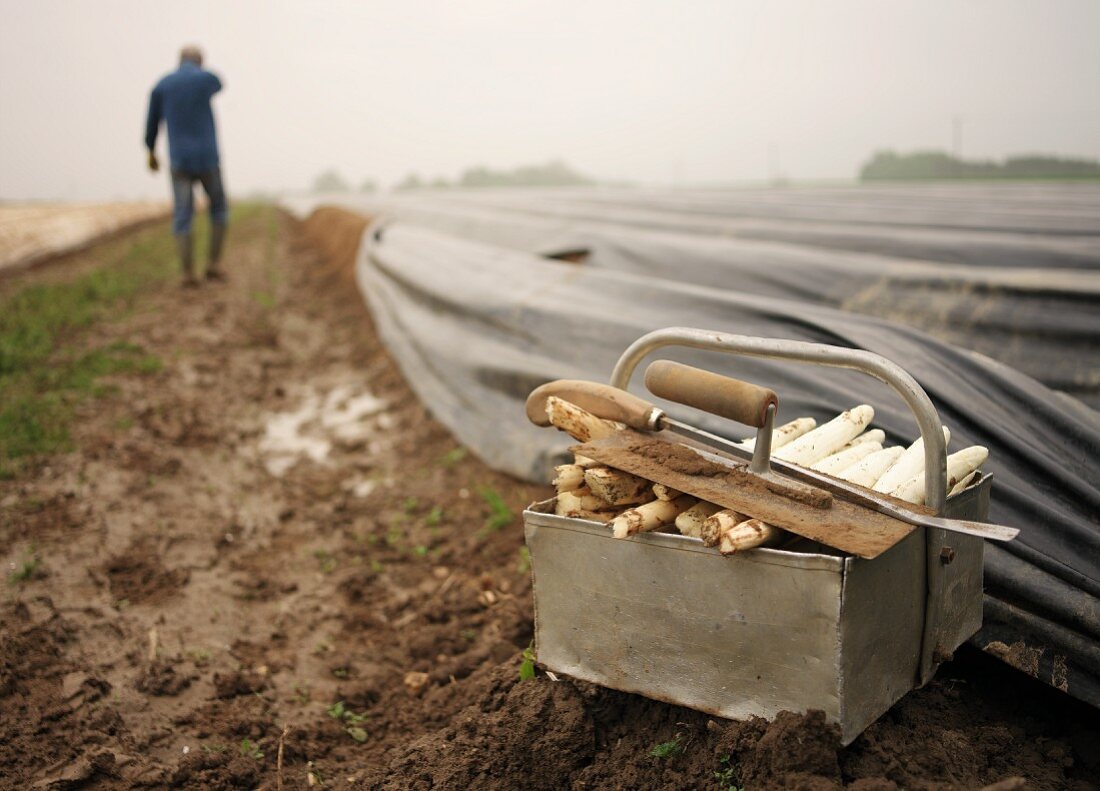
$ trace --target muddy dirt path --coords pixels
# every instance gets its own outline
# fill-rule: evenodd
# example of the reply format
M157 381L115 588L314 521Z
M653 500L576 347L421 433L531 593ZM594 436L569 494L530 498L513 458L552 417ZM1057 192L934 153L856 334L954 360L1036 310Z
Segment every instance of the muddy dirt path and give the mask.
M965 653L928 687L909 696L849 748L838 750L833 731L811 716L744 723L715 722L695 712L546 675L519 681L520 656L532 635L530 584L519 515L523 506L550 493L494 473L462 448L419 406L374 334L349 270L362 219L325 209L302 225L264 208L234 226L228 282L182 293L171 282L145 295L134 308L71 339L75 345L120 340L138 344L164 362L159 374L113 376L114 391L81 404L72 452L47 459L15 480L0 481L0 543L7 578L0 610L0 787L9 788L736 788L974 788L1019 775L1033 788L1094 788L1100 769L1100 723L1094 713L980 655ZM103 266L92 249L72 268Z

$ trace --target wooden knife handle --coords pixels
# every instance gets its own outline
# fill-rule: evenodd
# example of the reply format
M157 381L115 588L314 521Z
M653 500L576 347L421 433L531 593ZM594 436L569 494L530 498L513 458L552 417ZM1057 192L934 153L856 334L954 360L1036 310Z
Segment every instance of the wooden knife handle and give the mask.
M774 391L760 386L668 360L657 360L647 367L645 378L645 383L650 392L659 397L699 409L758 429L764 425L768 404L778 405L778 398Z
M637 396L609 385L581 380L556 380L542 385L532 391L526 402L526 413L529 420L537 426L550 426L546 413L546 402L548 397L555 396L585 410L598 417L623 423L638 430L654 430L649 422L656 407Z

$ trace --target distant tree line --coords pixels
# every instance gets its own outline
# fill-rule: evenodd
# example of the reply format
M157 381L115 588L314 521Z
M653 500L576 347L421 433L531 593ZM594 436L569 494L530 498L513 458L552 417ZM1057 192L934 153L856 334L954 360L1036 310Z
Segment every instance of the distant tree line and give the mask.
M548 187L585 186L593 184L592 180L575 171L563 162L554 160L540 165L522 166L508 170L496 170L483 166L477 166L466 169L456 181L452 182L439 176L430 181L423 180L415 173L409 175L395 187L399 190L413 190L425 188L441 189L453 187L465 188L514 187Z
M924 151L907 154L899 154L892 151L879 151L861 168L859 176L862 181L889 180L993 179L1073 178L1092 179L1100 178L1100 161L1040 155L1028 155L1009 157L1004 162L963 160L941 151Z
M465 188L511 187L556 187L593 185L594 181L575 171L563 162L554 160L540 165L522 166L508 170L496 170L483 166L477 166L466 169L454 183L442 177L426 180L412 172L394 187L398 190ZM336 169L328 169L317 176L312 183L312 191L320 193L351 192L353 187ZM367 179L360 184L359 191L369 193L377 191L378 187L375 181Z
M318 175L314 180L311 188L313 192L321 193L350 192L353 188L336 169L329 169ZM366 179L360 184L359 191L368 193L377 191L377 183L371 179Z

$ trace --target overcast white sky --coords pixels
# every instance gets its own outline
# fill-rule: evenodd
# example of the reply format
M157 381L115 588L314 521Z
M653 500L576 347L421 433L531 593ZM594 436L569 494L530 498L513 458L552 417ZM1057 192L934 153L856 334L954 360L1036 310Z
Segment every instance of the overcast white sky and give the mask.
M355 184L368 176L389 185L410 172L453 177L470 164L506 167L558 158L597 178L668 184L764 180L776 169L794 180L849 178L876 148L951 148L953 115L962 117L963 155L981 157L1036 151L1100 158L1100 1L977 2L861 0L734 2L632 0L316 2L85 0L0 0L0 199L166 197L167 176L145 172L141 140L148 92L158 77L175 67L179 46L198 42L227 87L215 100L225 177L233 192L307 186L321 169L335 167Z

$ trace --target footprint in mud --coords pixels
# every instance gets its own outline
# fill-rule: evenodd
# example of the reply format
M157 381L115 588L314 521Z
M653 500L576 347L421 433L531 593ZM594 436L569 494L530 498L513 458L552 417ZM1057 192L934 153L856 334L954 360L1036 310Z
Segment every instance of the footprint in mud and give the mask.
M183 569L169 570L162 564L156 550L144 544L133 544L126 552L110 559L103 568L108 577L113 601L132 604L161 602L180 589L189 580L189 572Z
M147 666L138 679L135 686L138 691L155 696L172 696L177 695L189 686L198 677L194 674L182 673L173 663L157 659Z

